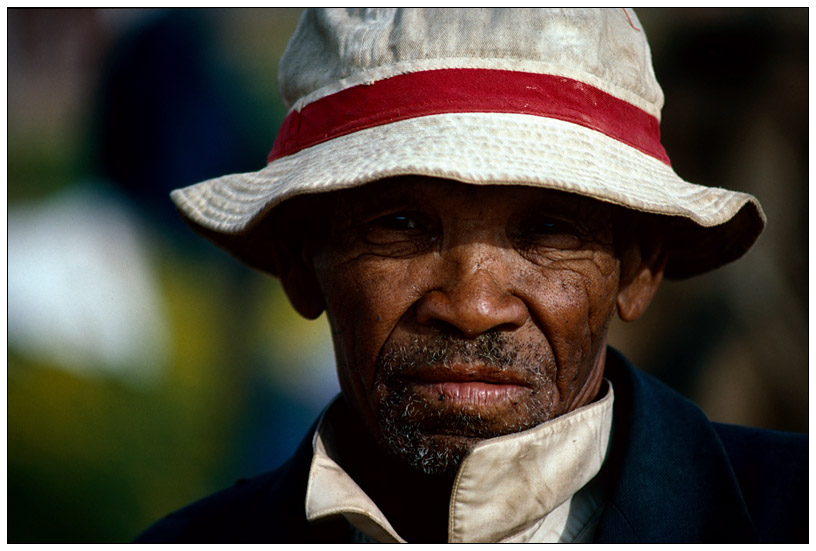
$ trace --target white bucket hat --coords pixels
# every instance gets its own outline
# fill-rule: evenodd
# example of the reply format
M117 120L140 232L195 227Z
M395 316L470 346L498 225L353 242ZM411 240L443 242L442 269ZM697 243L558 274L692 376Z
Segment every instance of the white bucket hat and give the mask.
M667 277L681 278L705 272L738 258L750 248L764 227L765 217L757 200L752 195L688 183L675 174L659 139L659 120L664 97L654 75L647 38L634 12L622 9L306 9L280 62L279 83L282 98L289 108L265 168L253 173L227 175L173 191L171 197L192 227L252 266L274 273L276 268L249 244L257 222L283 201L296 196L349 188L396 175L421 175L451 179L467 183L526 185L575 193L629 209L662 216L670 230Z

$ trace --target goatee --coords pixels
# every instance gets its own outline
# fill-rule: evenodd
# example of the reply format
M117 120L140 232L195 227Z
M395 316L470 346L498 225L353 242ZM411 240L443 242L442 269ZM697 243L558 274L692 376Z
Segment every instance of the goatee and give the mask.
M550 355L513 341L502 332L489 332L470 340L446 334L423 339L413 338L409 343L385 346L376 361L376 391L381 397L377 410L381 445L393 456L426 474L454 476L465 456L481 440L528 429L550 418L553 410L554 364L547 359ZM417 395L406 382L406 374L411 374L415 368L432 366L444 369L454 364L487 366L491 369L521 373L530 384L530 399L514 403L513 414L502 419L500 428L495 418L486 419L479 411L463 408L445 407L443 394L435 404Z

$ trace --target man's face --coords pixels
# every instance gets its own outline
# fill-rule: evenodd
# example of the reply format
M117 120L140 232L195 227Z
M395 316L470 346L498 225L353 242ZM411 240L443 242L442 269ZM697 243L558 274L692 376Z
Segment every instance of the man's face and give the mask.
M415 177L390 180L338 194L328 240L315 254L314 265L332 330L342 392L378 442L396 456L429 473L451 473L471 447L482 439L524 430L593 401L601 384L607 326L616 307L620 265L613 246L611 214L602 204L561 193L519 186L472 186L445 180Z

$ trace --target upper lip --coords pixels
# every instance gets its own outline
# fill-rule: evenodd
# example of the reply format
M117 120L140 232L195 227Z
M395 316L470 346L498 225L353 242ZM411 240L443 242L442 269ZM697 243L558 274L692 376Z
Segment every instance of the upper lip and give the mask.
M457 365L445 366L422 366L405 375L409 378L423 382L477 382L523 386L531 386L526 380L517 373L493 367L480 365Z

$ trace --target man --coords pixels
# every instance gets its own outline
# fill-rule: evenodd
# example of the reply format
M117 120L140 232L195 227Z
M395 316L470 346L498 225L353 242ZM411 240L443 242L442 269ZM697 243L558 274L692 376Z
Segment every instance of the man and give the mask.
M344 10L307 10L280 63L281 94L291 107L263 171L219 178L174 192L173 199L194 228L248 264L279 277L293 306L307 319L328 313L342 394L328 407L289 463L167 516L140 537L140 541L622 542L801 541L807 537L806 437L711 423L697 407L634 368L605 341L612 315L632 322L646 310L663 277L691 277L736 259L753 244L765 224L762 210L753 196L684 182L673 171L658 138L662 100L642 26L631 10Z

